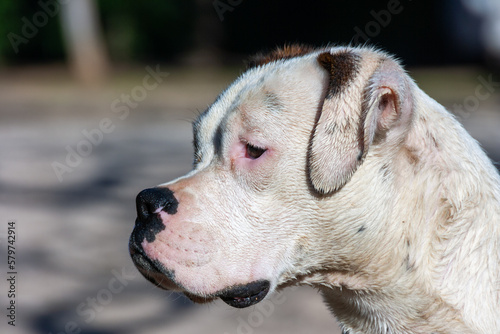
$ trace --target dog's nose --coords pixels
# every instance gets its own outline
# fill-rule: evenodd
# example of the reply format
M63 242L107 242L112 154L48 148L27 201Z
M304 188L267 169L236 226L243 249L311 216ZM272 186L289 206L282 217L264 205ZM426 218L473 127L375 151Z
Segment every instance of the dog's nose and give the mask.
M173 193L170 189L166 188L158 188L152 188L146 189L140 192L137 196L136 201L137 217L139 222L146 222L150 220L151 216L162 211L172 215L177 212L178 202Z

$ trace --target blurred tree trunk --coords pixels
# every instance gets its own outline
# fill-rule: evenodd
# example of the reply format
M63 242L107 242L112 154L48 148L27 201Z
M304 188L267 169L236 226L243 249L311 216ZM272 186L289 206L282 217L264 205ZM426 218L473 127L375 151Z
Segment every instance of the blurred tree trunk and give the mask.
M67 55L71 67L77 79L82 82L88 84L93 84L101 82L105 79L109 69L109 63L102 36L100 23L96 5L94 0L73 0L61 5L61 12L62 28L65 41Z

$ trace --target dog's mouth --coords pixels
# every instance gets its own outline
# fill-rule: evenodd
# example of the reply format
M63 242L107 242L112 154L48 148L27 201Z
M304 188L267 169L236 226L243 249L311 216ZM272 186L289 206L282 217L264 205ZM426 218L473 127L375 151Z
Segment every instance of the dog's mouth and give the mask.
M270 289L270 282L266 280L261 280L243 285L239 285L231 288L225 291L218 295L225 303L233 307L238 308L245 308L253 305L263 300L269 291Z
M220 299L230 306L237 308L245 308L254 305L263 300L270 290L270 282L266 280L261 280L242 285L234 286L223 291L209 296L203 297L186 292L183 292L190 300L196 303L206 303L211 302L220 297Z
M191 300L196 303L207 303L219 298L227 304L236 308L245 308L256 304L264 299L270 290L270 282L267 280L260 280L245 284L232 286L219 292L206 296L200 296L186 291L175 279L175 273L167 270L157 261L153 261L142 251L141 247L136 244L133 236L129 245L130 254L134 263L143 276L152 283L161 288L167 290L182 292Z

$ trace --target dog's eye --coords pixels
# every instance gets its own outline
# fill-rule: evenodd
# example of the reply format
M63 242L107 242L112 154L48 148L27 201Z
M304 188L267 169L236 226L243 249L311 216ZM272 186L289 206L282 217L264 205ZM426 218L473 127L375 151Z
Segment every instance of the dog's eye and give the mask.
M247 143L246 146L246 157L254 160L259 158L263 154L266 152L266 149L260 148Z

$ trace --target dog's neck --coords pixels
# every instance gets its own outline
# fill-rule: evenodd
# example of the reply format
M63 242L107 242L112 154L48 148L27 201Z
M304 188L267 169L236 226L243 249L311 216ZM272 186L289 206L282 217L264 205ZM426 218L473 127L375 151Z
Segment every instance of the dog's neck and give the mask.
M322 289L325 299L341 322L349 321L352 328L362 332L391 333L408 332L408 328L419 329L422 334L443 325L442 330L462 328L461 334L471 332L470 324L480 329L483 323L495 323L496 319L488 319L474 309L473 305L480 303L499 307L500 294L499 287L500 253L492 260L488 247L498 248L500 223L500 178L486 155L479 149L466 149L469 145L478 145L454 118L444 111L443 107L422 93L416 100L425 99L415 115L407 136L392 160L402 164L394 170L383 170L389 166L382 164L388 157L381 158L379 168L367 168L386 174L385 179L396 193L394 202L377 204L390 206L393 214L385 221L378 221L376 214L364 217L383 227L360 243L366 254L365 258L370 260L370 254L386 254L387 263L371 262L360 263L358 272L334 272L323 274L321 280L331 287ZM388 229L395 236L394 241L403 245L382 244L383 235ZM483 229L489 230L491 239L478 239ZM482 261L481 265L469 263L473 252L482 253L472 258ZM461 287L459 297L450 293L452 287ZM367 161L384 152L375 152L365 162L374 164L378 161ZM479 277L479 272L490 277L489 281ZM381 201L375 193L369 201ZM476 219L482 215L488 215L488 219ZM402 310L413 310L407 314L401 314ZM365 175L373 181L373 175ZM472 300L481 297L481 302ZM455 141L461 144L448 144Z

